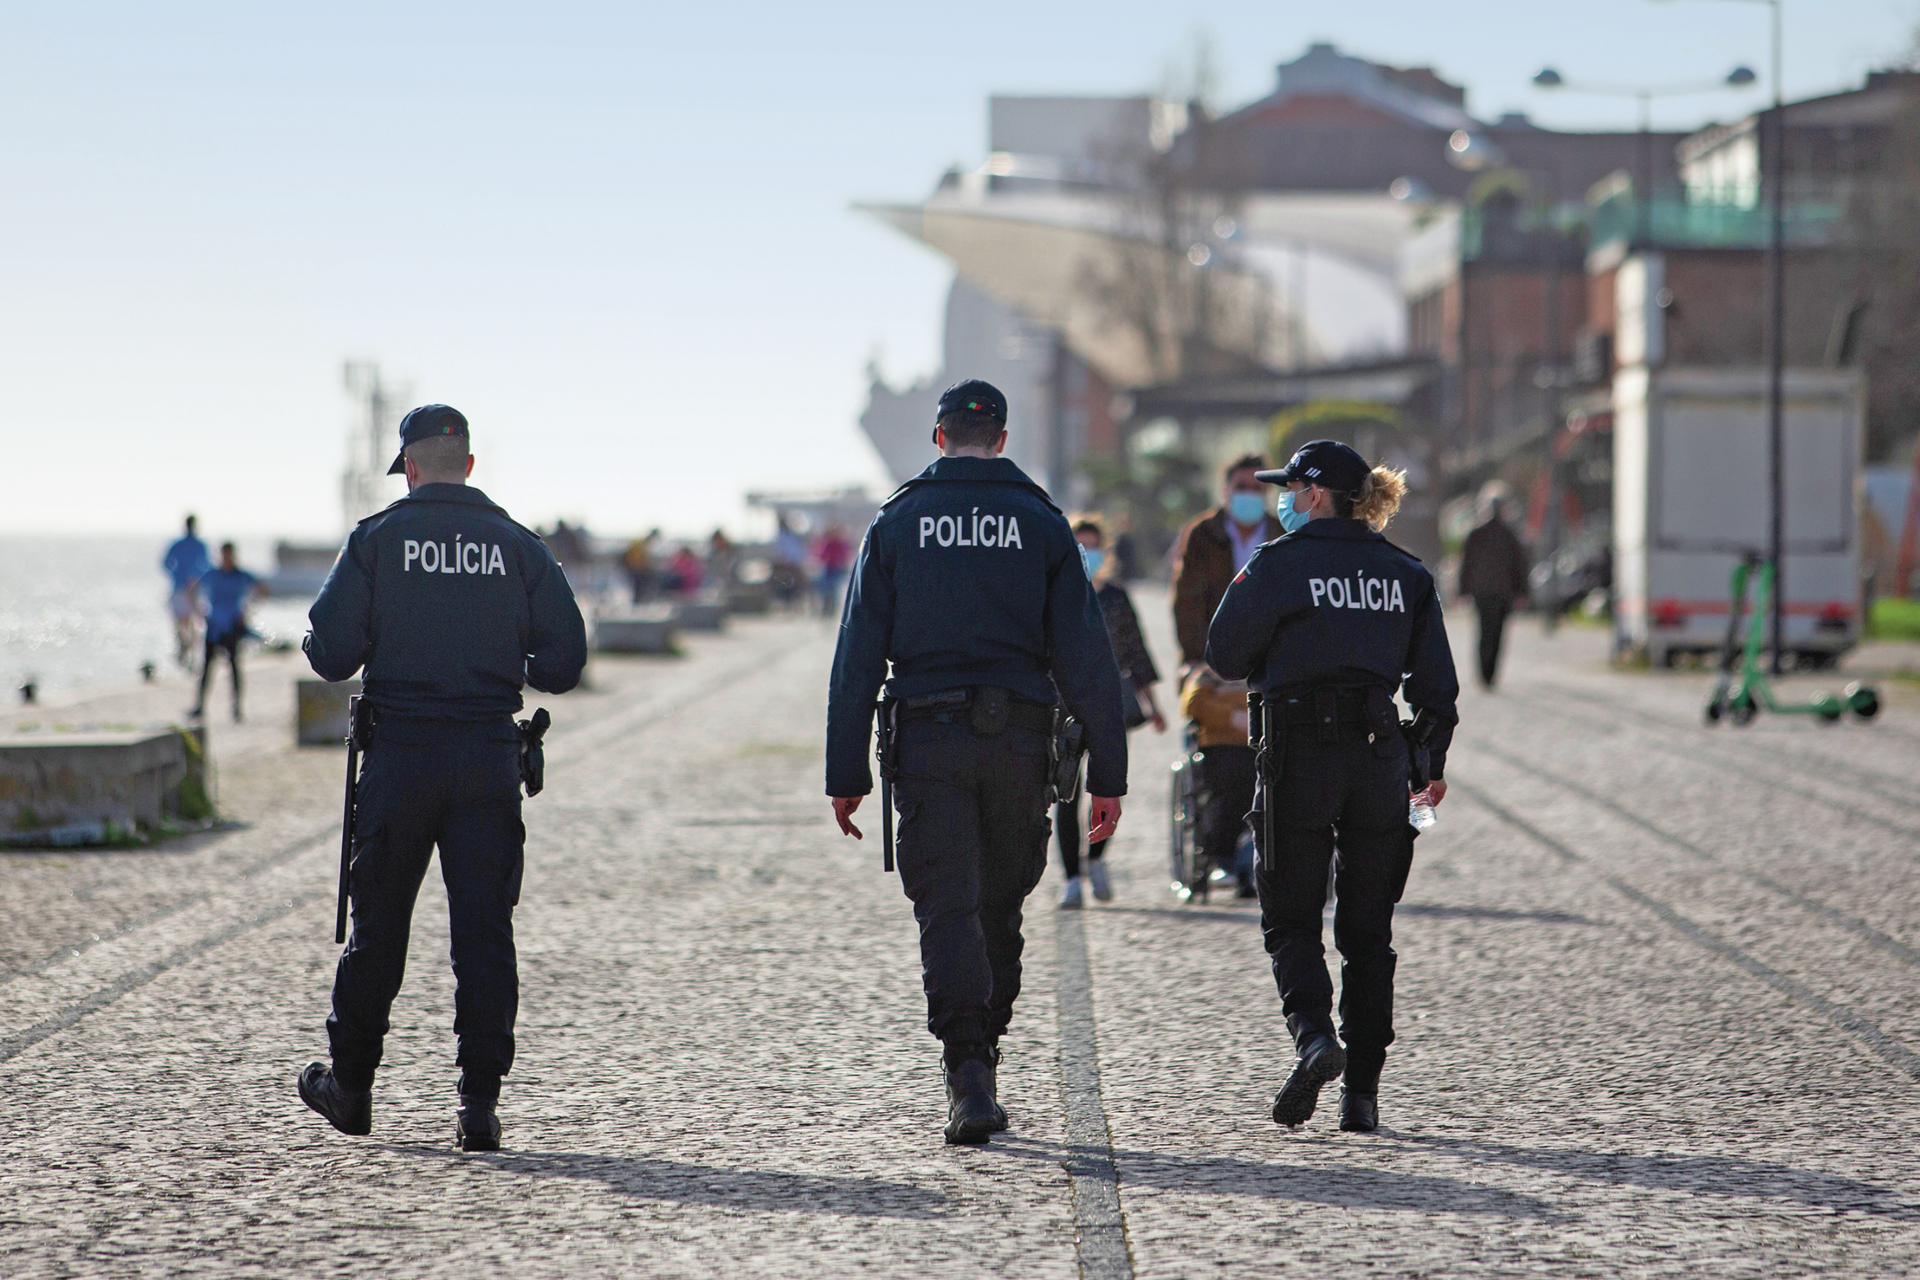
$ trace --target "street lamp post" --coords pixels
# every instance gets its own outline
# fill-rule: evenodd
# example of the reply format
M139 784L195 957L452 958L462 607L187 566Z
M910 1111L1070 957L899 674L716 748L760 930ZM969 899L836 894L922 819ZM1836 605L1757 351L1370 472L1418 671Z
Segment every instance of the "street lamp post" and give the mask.
M1769 194L1766 283L1768 298L1768 406L1770 515L1768 557L1774 574L1770 612L1771 670L1776 676L1783 671L1784 639L1784 197L1785 161L1783 64L1782 49L1782 0L1729 0L1735 3L1761 4L1770 7L1772 110L1768 113L1773 123L1773 178ZM1762 161L1760 168L1763 182L1767 173L1764 130L1758 142Z
M1632 98L1637 101L1639 137L1638 159L1640 171L1636 203L1635 236L1652 236L1652 191L1654 182L1651 135L1651 103L1654 98L1689 96L1732 88L1746 88L1758 79L1748 67L1738 65L1720 81L1684 85L1621 87L1568 82L1555 68L1548 66L1538 72L1531 82L1537 87L1605 97Z

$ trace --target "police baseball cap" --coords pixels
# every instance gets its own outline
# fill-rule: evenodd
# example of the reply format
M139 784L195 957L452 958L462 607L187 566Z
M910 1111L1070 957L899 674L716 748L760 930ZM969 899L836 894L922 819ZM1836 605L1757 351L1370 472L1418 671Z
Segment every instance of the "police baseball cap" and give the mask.
M387 474L404 474L404 450L407 445L432 436L453 435L469 438L469 425L467 419L457 410L445 404L430 404L417 407L405 415L399 426L401 448Z
M1283 468L1257 472L1257 478L1263 482L1280 485L1296 480L1338 492L1351 493L1358 491L1371 471L1369 464L1351 447L1333 440L1316 440L1303 445Z
M1005 426L1008 418L1007 400L1000 390L983 380L969 379L949 387L941 396L936 410L936 424L949 413L963 411L983 413Z

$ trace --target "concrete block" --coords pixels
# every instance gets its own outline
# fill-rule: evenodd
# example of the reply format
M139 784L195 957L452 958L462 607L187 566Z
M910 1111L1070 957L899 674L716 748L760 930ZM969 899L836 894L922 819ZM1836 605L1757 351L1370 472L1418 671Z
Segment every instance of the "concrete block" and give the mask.
M355 679L338 682L329 682L317 679L298 679L296 683L296 743L301 746L322 745L343 747L348 728L348 700L362 691L362 681Z
M158 825L165 816L199 819L211 816L205 732L147 730L17 734L0 737L0 844L77 845L116 842Z
M666 653L674 651L677 641L676 629L663 610L654 617L641 614L598 617L595 623L595 648L601 652L620 653Z
M700 601L676 602L673 607L672 618L674 625L683 630L709 632L717 632L726 630L727 608L724 603Z
M766 582L734 582L725 587L725 601L728 613L736 615L763 615L770 612L773 600L770 584Z

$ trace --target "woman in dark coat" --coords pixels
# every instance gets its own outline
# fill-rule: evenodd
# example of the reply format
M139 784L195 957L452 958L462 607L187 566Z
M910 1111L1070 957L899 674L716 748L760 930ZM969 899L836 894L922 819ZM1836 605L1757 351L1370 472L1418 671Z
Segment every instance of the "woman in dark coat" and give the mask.
M1097 516L1075 516L1072 525L1099 599L1123 682L1133 699L1126 718L1130 729L1151 722L1159 733L1166 731L1166 721L1157 704L1153 687L1160 677L1146 645L1130 595L1116 579L1117 562L1107 553L1105 528ZM1112 898L1111 884L1104 858L1106 841L1095 842L1087 850L1083 882L1081 851L1082 830L1077 803L1055 805L1055 821L1066 879L1058 905L1065 909L1082 907L1085 887L1091 887L1095 899L1106 901Z

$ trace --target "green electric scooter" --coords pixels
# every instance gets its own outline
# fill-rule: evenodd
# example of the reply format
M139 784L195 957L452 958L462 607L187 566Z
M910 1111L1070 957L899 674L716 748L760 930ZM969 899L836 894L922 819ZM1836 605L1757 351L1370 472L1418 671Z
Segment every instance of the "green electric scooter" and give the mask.
M1840 696L1826 691L1807 703L1784 703L1776 699L1762 661L1773 586L1773 566L1756 553L1748 553L1733 571L1729 621L1719 674L1704 715L1710 725L1725 717L1741 727L1750 723L1762 707L1775 714L1812 714L1829 723L1839 721L1848 710L1862 720L1874 718L1881 706L1877 689L1857 682L1849 683ZM1743 646L1739 637L1742 623L1747 617L1748 586L1754 585L1756 595Z

